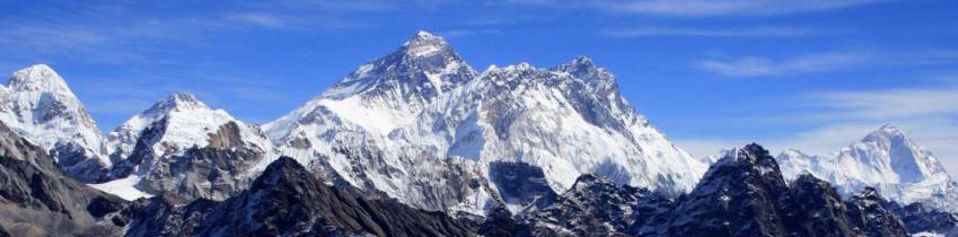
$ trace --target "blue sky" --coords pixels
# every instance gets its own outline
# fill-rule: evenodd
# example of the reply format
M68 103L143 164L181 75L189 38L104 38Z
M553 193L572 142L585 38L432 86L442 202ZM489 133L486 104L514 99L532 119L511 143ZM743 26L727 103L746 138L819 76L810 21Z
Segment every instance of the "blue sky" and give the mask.
M299 106L360 65L394 50L421 28L446 38L475 69L526 62L548 68L584 54L617 75L624 95L662 131L696 156L711 155L721 148L756 141L776 151L788 146L819 154L834 151L888 122L898 124L918 142L935 153L955 175L958 170L958 0L885 1L881 0L740 0L718 1L699 0L491 1L396 1L356 0L345 3L336 1L226 2L219 4L165 1L160 3L124 2L3 1L0 6L0 72L9 72L36 63L48 63L64 77L105 131L174 91L192 92L209 104L250 122L267 122Z

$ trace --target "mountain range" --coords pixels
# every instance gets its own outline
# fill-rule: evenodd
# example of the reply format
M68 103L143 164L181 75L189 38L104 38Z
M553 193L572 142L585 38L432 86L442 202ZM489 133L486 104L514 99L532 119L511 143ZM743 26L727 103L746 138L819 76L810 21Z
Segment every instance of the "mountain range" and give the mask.
M62 77L47 65L37 65L15 72L6 86L0 87L0 136L3 148L2 202L5 206L0 228L16 235L48 235L207 236L240 235L327 236L368 234L384 236L616 236L898 236L921 232L946 233L954 228L958 211L958 185L928 150L917 145L895 126L889 124L833 155L811 156L790 148L774 158L756 144L730 150L707 162L696 159L671 142L621 95L614 75L584 56L551 68L539 68L525 63L476 71L441 37L420 31L396 50L362 65L321 94L279 119L262 125L239 121L224 110L211 108L189 93L173 93L104 135Z

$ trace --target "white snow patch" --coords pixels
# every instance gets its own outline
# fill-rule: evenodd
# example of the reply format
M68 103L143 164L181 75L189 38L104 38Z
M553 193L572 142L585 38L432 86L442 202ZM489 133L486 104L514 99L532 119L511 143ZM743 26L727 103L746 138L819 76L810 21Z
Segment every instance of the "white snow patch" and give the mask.
M135 186L140 180L140 176L131 176L126 178L114 180L109 182L98 184L88 184L88 186L98 189L102 191L116 195L126 200L132 201L141 198L149 198L153 196L149 194L138 190Z

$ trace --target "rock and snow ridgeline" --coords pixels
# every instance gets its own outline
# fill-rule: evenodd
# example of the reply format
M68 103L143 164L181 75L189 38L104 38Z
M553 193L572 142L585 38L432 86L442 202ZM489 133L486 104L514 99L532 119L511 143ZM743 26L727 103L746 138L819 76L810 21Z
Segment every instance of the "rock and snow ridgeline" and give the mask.
M455 215L482 215L503 203L513 214L541 204L543 197L552 197L573 188L582 175L594 174L614 184L635 186L672 197L692 191L708 167L673 144L621 96L614 75L583 57L553 68L537 68L526 63L501 67L493 66L481 73L474 70L440 37L421 31L394 52L363 65L316 98L288 114L261 127L237 120L224 111L211 109L192 95L176 93L135 116L104 136L61 77L46 65L35 65L15 73L6 87L0 87L0 119L17 133L47 150L68 176L128 198L155 195L172 195L188 201L197 198L224 200L243 191L273 161L282 155L291 157L330 184L348 186L367 193L380 193L416 208L442 211ZM790 149L778 157L785 178L794 179L806 172L836 185L840 193L848 195L875 186L881 195L902 203L921 202L936 208L956 210L956 185L933 156L893 127L887 126L843 150L836 156L808 156Z

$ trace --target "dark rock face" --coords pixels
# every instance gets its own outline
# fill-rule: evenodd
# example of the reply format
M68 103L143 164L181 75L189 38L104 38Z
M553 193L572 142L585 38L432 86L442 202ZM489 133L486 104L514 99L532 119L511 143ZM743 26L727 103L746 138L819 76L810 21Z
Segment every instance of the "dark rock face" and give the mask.
M905 225L909 233L929 232L942 233L947 233L950 231L955 230L958 225L958 218L953 214L930 208L920 203L914 203L904 206L894 202L888 202L884 204L887 209L892 211L895 215L899 217Z
M570 190L558 197L554 203L542 209L520 214L521 218L532 226L532 235L539 236L656 236L662 228L668 224L668 216L672 203L662 194L653 193L646 189L642 189L629 186L619 186L610 180L590 175L582 175L576 182Z
M617 185L611 180L590 175L580 176L573 188L541 208L524 210L511 218L494 210L484 224L479 225L479 233L488 236L837 236L908 236L905 227L890 210L885 207L880 196L871 188L845 202L829 183L808 175L801 176L788 186L784 180L777 164L763 147L753 144L734 151L711 167L696 188L686 196L670 199L668 194L652 193L645 189Z
M480 235L488 237L528 236L531 236L531 228L527 221L524 223L520 223L514 218L512 213L507 209L504 206L498 205L487 212L485 220L476 227L477 231Z
M1 225L0 228L0 237L10 237L10 235Z
M492 182L497 184L498 192L504 202L512 204L520 204L524 206L531 204L538 207L554 202L557 195L549 186L541 168L518 162L494 162L490 164L489 175Z
M111 173L111 179L121 178L132 175L134 170L141 170L143 178L136 186L145 192L155 194L163 194L176 197L182 200L193 200L199 198L203 198L215 200L223 200L247 188L252 180L251 176L243 174L254 165L266 156L265 152L245 145L240 134L240 126L233 122L229 122L220 127L215 133L210 134L209 145L204 147L195 147L189 148L182 155L159 157L153 153L151 148L165 132L165 118L143 131L137 143L131 156L115 165Z
M787 229L793 234L800 233L809 236L850 236L861 235L854 228L853 224L846 215L848 211L837 191L829 183L809 175L802 175L793 182L787 197L781 200L784 210L784 223Z
M247 191L219 203L205 200L199 200L178 208L159 198L154 198L135 211L131 227L142 226L135 228L138 232L129 232L130 236L336 236L365 233L380 236L472 236L470 232L459 223L439 212L428 212L412 209L392 200L367 200L325 185L294 160L283 157L271 164Z
M878 191L872 188L868 188L850 198L846 203L848 207L848 215L854 226L868 236L874 237L877 236L907 236L908 233L902 221L884 206L884 200L878 193Z
M751 144L718 161L706 174L694 191L687 196L675 210L669 234L681 236L870 236L908 236L905 228L898 219L881 205L881 198L874 190L866 191L867 195L854 197L845 203L829 183L808 175L798 178L790 187L786 186L778 166L766 150L755 144Z
M130 205L125 211L128 215L132 215L132 221L130 222L126 236L130 237L149 236L193 236L195 230L205 219L206 215L216 207L217 202L204 199L199 199L187 205L180 207L175 206L177 201L161 196L148 199L141 199Z
M669 233L673 235L686 236L898 236L907 236L907 232L899 220L881 204L883 200L872 188L844 202L830 184L809 175L800 176L790 187L786 187L779 168L767 151L754 143L720 160L711 167L695 190L683 199L675 211Z
M114 196L98 191L68 177L58 167L43 149L18 136L5 125L0 122L0 226L13 236L53 236L76 235L80 236L93 235L107 236L118 235L120 227L108 222L101 222L100 206L122 205L124 201ZM95 213L87 209L92 205Z
M776 163L767 151L757 145L752 144L719 161L709 169L695 189L679 204L674 213L676 213L668 233L683 236L787 236L788 232L782 218L784 213L777 202L786 196L789 191Z
M61 170L71 177L85 183L94 183L103 178L107 174L109 170L95 158L87 157L85 149L73 143L65 143L61 142L54 145L54 148L50 150L50 157L57 157L57 164Z
M466 202L481 188L478 184L480 180L471 165L462 159L454 158L443 158L423 153L418 153L418 157L414 159L404 155L399 158L399 165L388 162L383 151L373 143L366 141L336 145L332 148L333 152L343 155L349 162L352 172L348 173L340 173L333 169L328 158L317 159L310 161L309 170L327 184L331 184L342 190L350 190L357 191L368 199L383 199L389 197L374 186L374 178L379 177L394 179L403 179L405 184L409 185L394 187L405 195L406 203L414 208L432 211L443 211L455 216L465 213L457 213L449 208L458 203ZM348 175L357 183L353 184L346 181L340 174Z
M147 165L156 155L150 147L159 142L166 130L166 119L162 119L140 132L139 140L137 140L133 150L129 157L116 157L118 154L112 154L110 159L115 162L107 176L101 182L124 178L130 176L139 166L139 170L149 170L148 167L140 167L142 165Z

